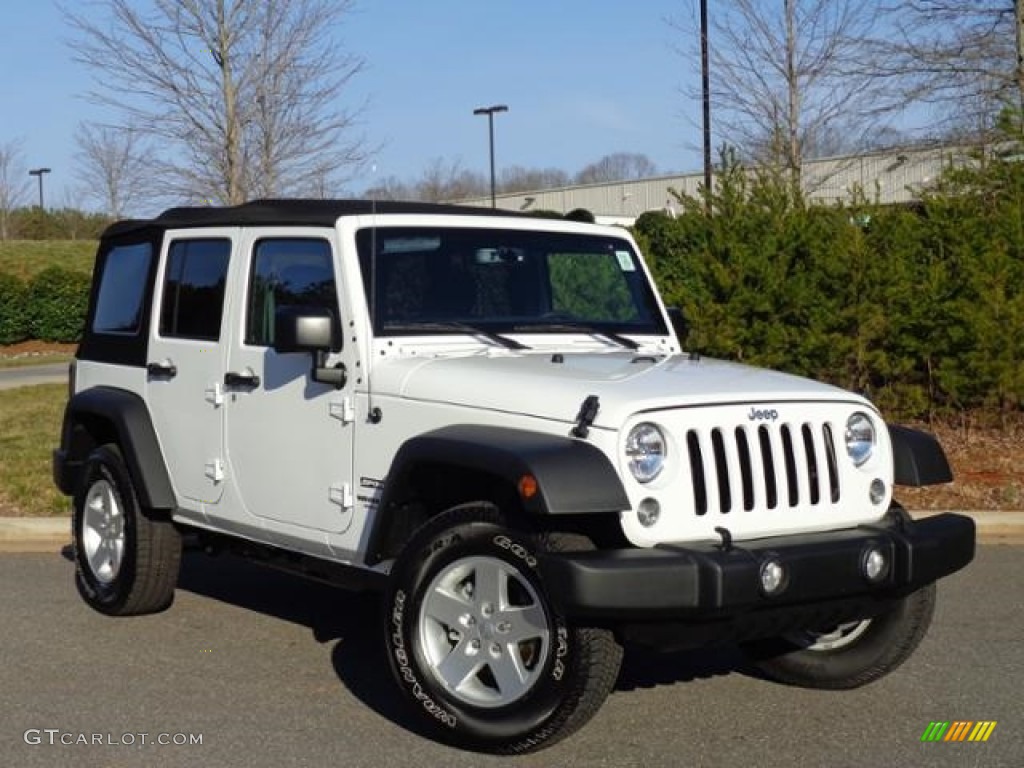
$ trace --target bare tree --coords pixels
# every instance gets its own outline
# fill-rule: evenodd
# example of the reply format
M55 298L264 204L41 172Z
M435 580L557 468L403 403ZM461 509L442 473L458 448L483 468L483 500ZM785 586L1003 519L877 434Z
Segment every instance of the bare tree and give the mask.
M655 164L644 154L619 152L607 155L597 161L586 166L575 175L574 180L576 184L593 184L643 178L655 175L657 171Z
M121 218L145 197L147 190L147 181L153 176L143 139L136 131L82 123L75 135L77 168L76 176L84 193L102 207L103 212L115 219Z
M18 207L23 204L28 187L28 179L26 167L23 160L20 140L10 140L0 144L0 240L6 240L10 237L11 213Z
M416 181L408 183L392 175L381 180L363 192L366 197L382 200L414 200L432 202L457 201L489 195L489 181L482 174L463 169L459 160L450 161L436 157L427 166ZM569 175L564 171L554 168L534 169L521 166L510 166L502 172L498 187L499 193L509 193L531 191L568 185L570 181Z
M490 188L482 175L462 169L459 160L447 161L442 158L435 158L429 163L413 186L412 193L414 199L430 202L450 201L483 195Z
M412 192L410 186L395 175L390 175L386 177L378 177L373 184L362 191L362 197L374 200L414 200L415 196Z
M564 170L553 168L534 169L521 166L512 166L504 169L501 174L498 188L503 193L510 193L534 191L567 186L570 182L569 176Z
M883 7L885 36L876 40L874 53L864 60L874 64L867 68L873 76L894 86L901 93L905 103L929 104L937 108L940 127L947 132L985 135L1005 106L1024 112L1024 6L1020 0L892 0Z
M59 205L54 211L54 215L60 226L62 237L73 240L89 236L86 231L89 227L91 214L85 213L86 207L84 201L95 195L91 185L83 184L65 186L59 196Z
M360 57L345 53L334 36L355 0L152 0L143 11L134 0L101 0L107 15L64 9L77 37L73 43L76 59L93 70L99 86L93 96L100 102L116 109L125 128L129 126L161 146L162 170L155 175L167 181L170 194L235 204L257 196L283 195L325 188L325 180L351 170L366 158L361 140L349 138L359 111L337 108L346 87L364 66Z
M710 60L713 109L716 113L716 131L726 143L737 147L752 160L784 168L796 187L800 184L803 160L837 150L837 137L845 137L841 148L847 152L859 148L879 122L883 97L881 83L861 71L862 59L874 34L875 16L861 0L734 0L713 5L710 21ZM691 22L678 20L669 22L694 42L680 52L695 61L699 33Z

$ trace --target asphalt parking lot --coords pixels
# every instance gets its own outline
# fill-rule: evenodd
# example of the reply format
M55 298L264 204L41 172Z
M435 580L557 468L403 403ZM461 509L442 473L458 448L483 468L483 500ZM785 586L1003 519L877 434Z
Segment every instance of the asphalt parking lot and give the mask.
M1024 617L1019 608L1024 572L1024 548L987 545L972 566L942 583L935 624L917 654L895 674L865 689L836 693L798 690L759 680L734 650L663 656L629 648L616 691L585 730L548 750L519 759L495 758L454 750L423 735L396 698L377 639L374 601L231 559L188 554L174 606L162 615L114 620L90 611L72 588L72 564L59 554L0 554L0 643L4 662L0 669L0 764L14 766L315 766L456 766L507 765L542 766L1015 766L1024 764L1024 714L1020 691L1024 662ZM995 720L997 725L986 743L921 743L930 721Z

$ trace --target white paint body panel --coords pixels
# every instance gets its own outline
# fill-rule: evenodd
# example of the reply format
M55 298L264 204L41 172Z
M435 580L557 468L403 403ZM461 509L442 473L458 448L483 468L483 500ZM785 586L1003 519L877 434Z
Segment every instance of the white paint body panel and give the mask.
M588 440L601 448L618 469L633 508L621 515L626 536L639 546L717 538L714 527L727 527L736 540L804 531L835 529L878 520L888 507L889 495L877 504L869 503L868 488L874 478L892 486L891 453L881 418L865 400L835 387L783 374L715 360L691 360L678 354L655 363L631 363L638 355L620 351L609 352L563 353L564 363L552 363L550 353L512 352L483 347L472 353L459 349L425 358L418 354L378 361L374 369L373 403L386 414L381 425L360 427L374 437L360 441L356 475L383 480L396 447L417 434L451 424L478 424L511 427L568 437L584 397L598 395L601 407ZM694 515L694 492L684 451L687 430L699 430L706 442L712 429L745 430L756 437L756 424L749 419L752 407L779 412L778 426L787 424L799 435L803 423L811 424L818 435L826 424L831 429L840 499L811 503L807 462L796 461L795 471L801 494L799 503L765 510L766 487L754 488L754 509ZM629 429L643 421L659 424L669 438L669 462L659 477L645 486L633 480L624 457L624 445ZM857 410L871 414L880 432L874 459L862 468L853 468L842 442L846 419ZM657 499L664 513L652 529L640 526L633 511L643 498ZM739 467L733 463L730 479L734 498L742 496ZM817 467L825 474L828 463L821 444L815 445ZM710 448L704 442L708 481L718 475L709 463ZM802 443L797 444L797 456L804 456Z
M788 375L715 360L687 357L671 336L634 337L641 347L633 352L607 338L583 333L515 334L530 349L511 351L490 340L463 334L374 338L356 252L355 232L366 226L504 227L597 234L631 239L625 230L560 221L429 215L345 216L334 227L250 227L236 230L220 344L151 339L150 360L172 359L180 369L173 388L146 381L145 370L92 363L78 365L78 389L101 384L122 387L148 398L179 505L177 519L278 546L358 565L364 559L381 492L397 450L410 438L453 424L492 425L568 437L584 398L596 394L601 406L587 440L602 450L619 473L631 505L620 513L624 534L636 546L715 539L715 527L726 527L736 540L847 527L880 519L890 503L893 457L883 422L869 402L840 389ZM329 360L345 364L350 376L343 390L311 381L309 354L280 355L268 348L246 346L243 339L248 275L253 245L260 237L326 237L333 245L345 348ZM627 433L639 421L656 423L668 437L668 461L660 476L646 485L633 480L623 453ZM857 410L872 415L879 436L874 458L863 467L854 468L842 442L847 418ZM204 401L204 390L230 371L258 374L261 385L251 390L227 390L219 407ZM822 437L792 449L793 467L768 466L766 456L784 457L783 426L793 435L830 433L834 459ZM706 500L702 511L689 440L701 445ZM658 523L644 528L634 512L644 498L660 504ZM223 458L223 479L213 484L203 468L211 456ZM867 490L874 479L885 483L885 497L871 504ZM763 426L769 448L744 455L739 443L757 446ZM769 425L750 413L753 406L779 414ZM770 503L772 483L778 497L795 488L796 501ZM729 447L714 458L715 431ZM379 407L383 420L372 424L369 413ZM733 504L723 510L723 487Z

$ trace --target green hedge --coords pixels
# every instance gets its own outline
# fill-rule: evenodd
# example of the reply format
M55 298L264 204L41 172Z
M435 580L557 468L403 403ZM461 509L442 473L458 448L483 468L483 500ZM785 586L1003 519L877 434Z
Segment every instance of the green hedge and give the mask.
M0 273L0 344L13 344L27 339L29 334L26 313L26 289L22 281L12 275Z
M75 272L52 266L35 275L27 285L25 293L27 306L25 314L30 338L53 342L76 342L80 340L86 314L90 281L90 277L80 272Z
M970 168L952 171L914 208L876 205L862 198L841 206L808 205L793 196L785 181L766 176L755 177L732 163L717 177L710 216L705 201L681 196L682 215L645 214L634 226L667 303L682 307L689 326L688 346L703 353L788 370L863 392L894 414L916 418L985 408L998 413L1019 412L1024 402L1024 164L989 156Z

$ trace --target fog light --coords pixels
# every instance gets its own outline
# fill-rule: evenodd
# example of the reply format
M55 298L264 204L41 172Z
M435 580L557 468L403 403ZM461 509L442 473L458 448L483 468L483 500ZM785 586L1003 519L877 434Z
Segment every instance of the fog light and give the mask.
M658 521L660 517L660 505L656 499L652 498L645 498L640 503L637 509L637 518L641 525L648 528L654 526Z
M886 485L884 481L880 479L874 479L870 486L869 493L869 497L872 504L877 505L881 503L885 499L886 493Z
M865 552L862 558L862 569L865 576L869 582L876 583L884 579L889 574L889 562L882 550L874 546L870 546Z
M782 590L785 584L786 573L784 568L778 560L772 559L763 561L760 567L760 578L762 591L765 595L770 596L776 594Z

